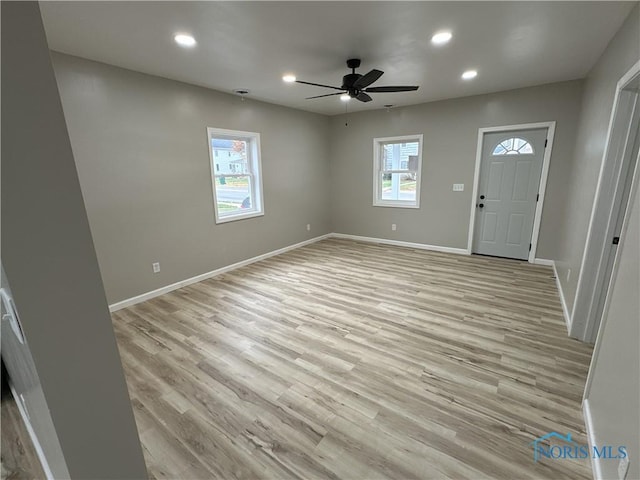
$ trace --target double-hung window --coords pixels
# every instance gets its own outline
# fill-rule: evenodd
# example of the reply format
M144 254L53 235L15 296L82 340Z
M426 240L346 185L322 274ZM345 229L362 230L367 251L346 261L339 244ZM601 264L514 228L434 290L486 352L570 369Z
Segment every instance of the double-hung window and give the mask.
M262 183L260 153L260 137L259 133L207 128L212 176L214 206L216 223L220 223L259 216L264 214L262 190Z
M422 135L379 138L374 138L374 168L373 189L374 195L373 202L374 206L410 208L419 208L420 202L420 178L422 158Z

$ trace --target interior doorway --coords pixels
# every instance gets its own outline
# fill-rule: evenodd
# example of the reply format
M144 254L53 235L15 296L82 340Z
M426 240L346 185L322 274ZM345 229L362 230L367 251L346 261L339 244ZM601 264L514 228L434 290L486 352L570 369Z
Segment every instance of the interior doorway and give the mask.
M583 256L572 315L571 336L587 342L594 342L599 328L610 284L614 262L628 204L635 171L637 167L640 145L640 61L618 82L611 117L607 140L590 221L585 250Z

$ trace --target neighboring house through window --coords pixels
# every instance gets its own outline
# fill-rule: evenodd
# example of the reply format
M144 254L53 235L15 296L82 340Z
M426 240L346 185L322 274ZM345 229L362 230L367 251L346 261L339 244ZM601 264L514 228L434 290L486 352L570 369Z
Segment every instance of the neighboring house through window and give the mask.
M262 193L262 185L260 151L260 137L258 133L219 129L215 128L207 128L211 164L215 217L217 223L221 223L258 216L264 214Z
M390 207L419 208L420 202L420 182L422 147L422 135L411 135L398 137L374 138L374 174L373 185L374 197L373 206L379 206Z

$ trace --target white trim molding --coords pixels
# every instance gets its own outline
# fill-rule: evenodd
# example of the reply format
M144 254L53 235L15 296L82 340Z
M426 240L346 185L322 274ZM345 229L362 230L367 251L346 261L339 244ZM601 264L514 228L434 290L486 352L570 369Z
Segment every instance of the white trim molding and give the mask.
M422 178L421 174L422 166L423 134L417 134L413 135L409 135L390 137L373 138L373 207L407 208L420 209L420 194ZM401 200L382 200L382 184L381 175L383 172L381 151L382 152L383 145L390 143L400 143L418 142L418 163L416 173L416 202ZM397 170L395 171L390 171L389 174L393 174L412 171Z
M20 397L13 386L9 381L9 387L28 434L30 438L47 480L55 480L55 479L41 445L30 421L30 418Z
M338 233L334 233L330 236L334 238L353 240L357 241L397 246L418 249L449 253L467 255L467 250L463 248L459 248L440 246L418 243L387 239L353 235Z
M476 200L478 193L481 165L484 136L487 133L503 132L547 128L547 145L544 152L542 169L540 181L538 189L539 197L535 210L531 246L528 259L528 263L535 263L537 247L545 196L556 125L556 121L550 121L525 124L479 128L478 133L475 168L472 194L467 249L468 254L472 254L475 223L475 219L477 211L476 206Z
M467 249L387 239L339 233L330 233L291 245L223 267L132 297L109 305L109 310L113 312L151 299L178 289L222 274L283 253L329 238L334 238L386 245L462 255L469 255ZM535 259L534 263L539 265L552 266L554 270L554 274L563 309L564 316L568 326L570 326L568 312L553 260L543 259Z
M240 131L208 127L207 133L211 172L213 203L215 223L219 224L261 216L265 215L261 163L260 134L255 132ZM218 208L216 182L218 176L236 177L243 176L249 177L249 197L251 201L251 208L234 213L226 214L221 214ZM238 174L218 174L212 142L214 138L245 141L247 145L247 162L249 166L248 173Z
M571 323L571 317L562 288L561 282L559 280L558 273L556 267L555 261L550 259L535 258L533 262L535 265L549 266L553 268L553 272L560 301L562 307L563 315L568 332L570 331Z
M591 358L591 362L586 381L583 398L587 399L589 396L595 367L599 354L602 343L602 335L608 319L607 315L610 307L611 295L610 295L613 285L610 283L607 290L602 311L602 318L599 324L594 347ZM630 203L634 201L636 195L640 194L638 190L640 187L640 153L639 153L635 171L629 174L633 175L629 196ZM620 232L620 246L624 245L631 218L631 208L627 208L625 212L622 228ZM611 279L615 279L617 275L620 265L619 248L614 257L613 265L611 271Z
M533 263L538 265L549 266L554 267L555 264L554 261L549 259L535 258L533 262Z
M352 235L337 233L330 233L291 245L260 255L211 271L132 297L109 305L110 312L114 312L119 310L151 299L178 289L222 274L251 264L325 239L332 238L338 238L371 243L385 244L403 247L466 255L467 253L466 249L440 246L369 237Z
M195 276L130 298L114 303L109 305L109 310L113 312L151 299L178 289L222 274L245 266L310 244L332 237L332 233L320 236L316 237L263 254Z
M572 322L572 318L569 310L567 304L563 291L561 282L560 282L555 262L551 260L557 289L560 300L567 329L568 335L571 329Z
M640 60L617 82L597 185L589 222L584 250L581 262L572 315L576 320L571 336L589 342L594 341L598 330L601 293L609 279L605 277L611 254L610 243L618 217L619 209L626 207L620 205L620 193L624 182L620 175L625 162L634 161L630 157L633 150L629 144L629 137L634 133L632 123L635 109L640 108L640 100L637 93L624 90L640 73Z
M533 262L535 265L549 266L553 268L553 272L560 301L562 307L563 315L567 329L567 332L569 332L571 325L571 318L570 314L559 278L556 266L555 261L550 259L535 258Z
M586 434L590 451L592 451L597 444L593 422L588 399L584 399L582 404L583 418L585 422ZM591 455L591 462L594 480L602 480L603 477L601 465L599 456Z

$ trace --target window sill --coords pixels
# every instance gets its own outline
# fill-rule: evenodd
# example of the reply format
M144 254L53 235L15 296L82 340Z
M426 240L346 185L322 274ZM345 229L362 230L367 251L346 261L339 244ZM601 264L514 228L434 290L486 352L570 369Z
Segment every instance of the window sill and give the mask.
M375 207L382 207L399 208L418 209L420 208L419 204L400 203L398 202L389 203L379 202L374 202L373 205Z
M216 217L216 224L220 224L225 223L241 220L258 217L260 216L264 216L264 211L258 212L251 212L240 214L230 215L222 217Z

